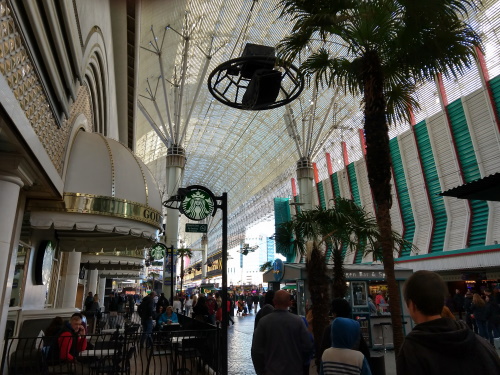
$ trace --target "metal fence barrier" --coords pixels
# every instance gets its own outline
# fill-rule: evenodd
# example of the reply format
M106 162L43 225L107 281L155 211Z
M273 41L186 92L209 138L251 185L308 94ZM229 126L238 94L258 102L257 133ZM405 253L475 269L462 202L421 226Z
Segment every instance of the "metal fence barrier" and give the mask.
M59 349L60 340L56 337L12 337L6 339L2 358L0 374L26 375L31 374L86 374L91 375L106 374L110 375L127 374L176 374L211 375L219 374L219 365L224 358L219 351L220 339L220 328L182 316L179 325L171 325L159 327L150 335L144 335L140 324L128 322L123 328L101 328L100 333L87 335L87 349L77 353L75 361L61 360ZM77 352L76 343L74 339L72 350Z

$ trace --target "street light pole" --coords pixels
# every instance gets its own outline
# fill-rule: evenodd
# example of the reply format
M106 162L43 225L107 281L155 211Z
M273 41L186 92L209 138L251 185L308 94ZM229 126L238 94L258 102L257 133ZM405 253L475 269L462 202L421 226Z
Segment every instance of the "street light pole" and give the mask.
M213 217L219 207L222 211L222 321L219 357L219 373L222 375L227 375L228 367L228 348L227 339L228 315L227 304L228 300L227 295L227 270L228 242L227 238L228 232L227 218L228 220L227 205L227 193L223 193L221 197L215 197L211 191L202 186L197 185L193 185L186 188L179 188L176 196L172 195L167 201L163 202L164 206L170 209L180 209L183 214L190 219L195 220L202 220L212 213ZM200 215L200 211L193 207L200 207L190 204L184 204L187 200L192 201L196 201L201 205L205 206L206 210L202 211L207 215ZM172 256L172 277L171 294L173 298L173 246L171 246Z
M170 247L171 263L170 261L171 271L171 280L170 291L171 299L170 303L173 303L174 293L174 281L175 283L174 274L174 247L172 244Z
M227 294L228 294L227 287L227 265L228 247L228 243L227 206L227 193L223 193L221 199L221 203L220 207L222 211L222 329L221 348L221 352L226 354L221 364L221 374L226 375L228 370L228 348L227 331L228 327Z

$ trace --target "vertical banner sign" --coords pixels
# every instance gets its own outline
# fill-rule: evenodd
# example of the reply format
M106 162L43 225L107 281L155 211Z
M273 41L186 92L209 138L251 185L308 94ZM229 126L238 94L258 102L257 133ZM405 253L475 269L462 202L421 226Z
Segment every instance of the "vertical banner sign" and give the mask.
M169 286L173 283L176 277L176 267L177 251L175 248L173 251L173 256L170 249L168 249L167 252L166 260L164 266L163 278L164 280L164 285Z

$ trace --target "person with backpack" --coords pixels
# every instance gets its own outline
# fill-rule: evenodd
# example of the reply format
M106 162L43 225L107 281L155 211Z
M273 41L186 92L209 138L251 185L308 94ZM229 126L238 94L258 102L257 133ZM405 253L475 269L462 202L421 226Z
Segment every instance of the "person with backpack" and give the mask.
M152 339L151 335L153 331L153 321L155 317L155 309L154 298L156 294L153 290L148 296L144 297L141 303L138 307L138 313L141 319L141 323L143 328L143 332L140 341L140 348L142 349L144 347L144 343L147 339L146 346L147 348L152 345Z
M209 313L207 305L207 300L205 296L201 295L198 299L196 304L194 305L193 310L193 318L196 320L204 322L208 322L208 317Z
M86 298L84 303L85 309L85 311L90 311L92 307L92 305L94 301L93 293L92 292L88 292L88 294Z
M115 293L110 293L109 298L108 306L109 312L109 318L108 322L109 328L114 329L116 325L118 314L118 304L117 297L113 294Z

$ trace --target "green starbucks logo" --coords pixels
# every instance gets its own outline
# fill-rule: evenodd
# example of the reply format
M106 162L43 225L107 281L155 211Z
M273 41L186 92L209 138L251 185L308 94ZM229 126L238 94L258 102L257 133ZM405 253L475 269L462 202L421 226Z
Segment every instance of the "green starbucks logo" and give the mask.
M156 260L160 260L164 259L165 255L166 246L165 245L161 243L158 243L152 247L150 253L152 257Z
M196 220L197 221L202 220L211 215L214 209L215 203L213 197L204 190L196 189L192 189L187 193L182 202L181 207L182 213L187 217L192 220Z

